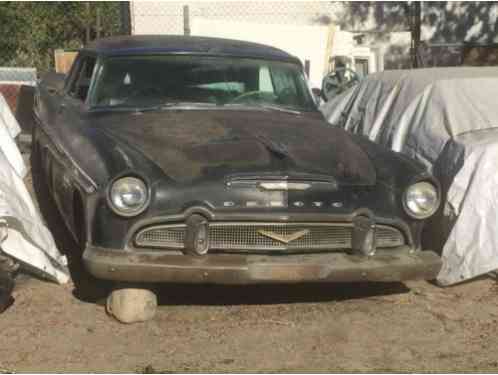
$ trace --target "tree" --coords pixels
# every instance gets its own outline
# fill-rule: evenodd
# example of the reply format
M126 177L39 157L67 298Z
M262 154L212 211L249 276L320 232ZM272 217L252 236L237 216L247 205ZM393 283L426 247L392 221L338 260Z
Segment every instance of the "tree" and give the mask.
M0 7L0 56L0 66L36 67L40 73L49 70L53 67L55 49L74 49L82 47L85 43L87 34L92 40L98 33L101 37L119 34L121 27L119 2L93 2L88 6L83 2L4 2ZM96 14L100 14L100 31L96 30Z

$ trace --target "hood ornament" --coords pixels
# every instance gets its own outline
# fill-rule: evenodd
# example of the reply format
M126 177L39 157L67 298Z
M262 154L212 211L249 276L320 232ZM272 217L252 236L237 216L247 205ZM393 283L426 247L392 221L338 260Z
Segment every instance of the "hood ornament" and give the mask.
M302 230L289 234L279 234L274 232L261 229L260 228L257 232L257 233L264 236L280 242L285 244L289 244L289 243L302 237L311 232L307 229Z
M263 172L262 173L246 174L245 173L226 176L225 183L228 188L256 188L263 191L304 191L313 188L323 189L334 191L338 189L338 184L334 177L315 174L298 174L284 175L277 173L276 174Z
M284 180L279 181L269 181L261 182L257 185L260 189L274 191L282 191L299 190L301 191L309 189L312 185L310 183L302 182L292 182Z

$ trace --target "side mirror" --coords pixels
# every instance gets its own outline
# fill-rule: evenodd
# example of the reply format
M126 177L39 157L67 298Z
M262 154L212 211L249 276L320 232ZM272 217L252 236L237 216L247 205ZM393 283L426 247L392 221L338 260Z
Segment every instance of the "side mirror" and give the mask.
M361 80L356 72L349 68L343 67L339 67L331 72L323 78L322 83L322 96L325 101L329 100L356 85Z
M312 88L311 90L315 99L315 100L317 104L321 104L323 100L324 101L327 101L325 97L322 94L322 90L318 88Z
M65 84L66 74L61 73L49 72L44 75L41 80L40 85L45 86L47 90L50 94L54 94L59 93L63 90Z

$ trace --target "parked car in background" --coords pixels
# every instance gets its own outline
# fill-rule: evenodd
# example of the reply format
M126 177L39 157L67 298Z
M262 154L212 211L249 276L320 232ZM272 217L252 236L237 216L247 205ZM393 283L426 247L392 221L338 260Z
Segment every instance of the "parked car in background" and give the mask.
M44 174L48 187L71 233L81 243L85 265L96 278L133 282L169 282L237 284L330 281L386 281L436 277L441 264L436 253L422 250L419 237L425 221L437 210L440 197L439 184L421 165L338 128L329 127L315 103L299 60L280 50L263 45L222 39L173 36L137 36L99 40L82 49L67 77L51 76L40 83L35 110L38 123L33 134L33 159Z
M498 67L460 67L389 71L370 75L353 88L323 105L322 112L331 124L376 142L385 148L402 153L424 164L441 182L443 189L443 208L432 220L427 239L443 250L443 268L438 278L441 284L448 285L474 277L498 268L498 237L495 230L498 226L496 199L498 195L498 181L495 177L498 143Z

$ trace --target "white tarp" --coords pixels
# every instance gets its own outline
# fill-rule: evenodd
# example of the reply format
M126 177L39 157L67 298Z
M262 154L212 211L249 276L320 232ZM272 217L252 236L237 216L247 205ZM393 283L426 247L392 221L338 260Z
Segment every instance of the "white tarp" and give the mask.
M66 267L66 258L60 254L56 247L53 237L42 221L40 216L22 179L26 174L27 169L14 139L20 132L20 127L2 95L0 95L0 240L0 250L19 261L23 265L40 275L54 281L64 283L68 281L68 273Z
M444 266L437 280L444 286L472 278L498 268L498 213L495 202L498 195L498 178L495 171L498 160L498 68L478 68L462 67L424 69L409 71L394 71L375 74L363 81L359 85L323 106L322 111L332 124L366 136L377 143L410 156L426 165L441 181L446 197L443 203L443 215L437 224L446 237L442 255Z
M438 281L443 285L450 285L498 269L498 237L496 228L498 223L498 175L495 168L498 163L498 128L462 134L449 141L442 154L442 159L437 163L442 166L447 165L453 166L449 169L436 167L441 170L439 173L444 181L452 181L448 190L444 214L448 219L448 227L449 235L443 250L443 267L438 277Z
M21 154L18 149L14 139L21 131L18 123L11 111L4 97L0 93L0 149L14 171L22 178L26 177L27 171Z

